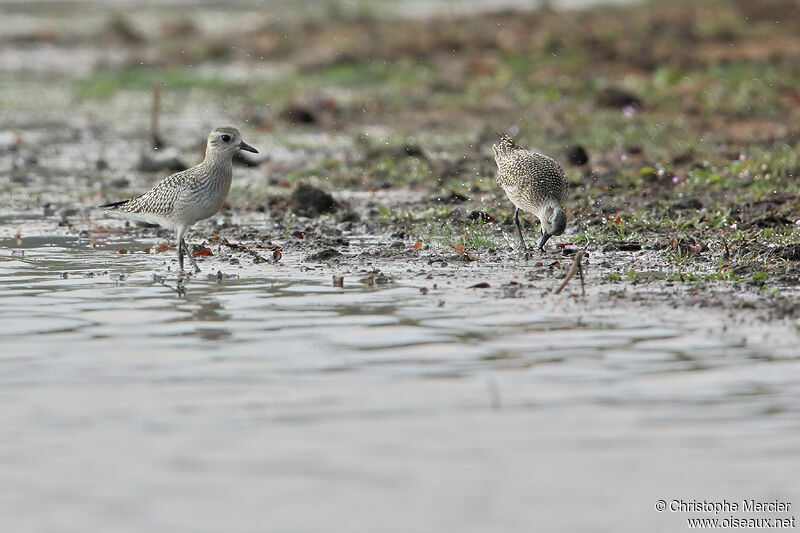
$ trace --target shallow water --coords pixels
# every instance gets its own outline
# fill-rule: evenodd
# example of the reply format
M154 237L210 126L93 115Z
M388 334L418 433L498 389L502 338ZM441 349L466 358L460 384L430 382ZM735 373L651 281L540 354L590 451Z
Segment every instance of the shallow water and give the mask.
M373 289L354 282L337 289L320 274L301 279L294 270L271 265L233 277L188 279L184 298L175 292L176 278L156 255L118 254L118 248L152 246L154 242L117 240L102 244L76 235L0 238L0 421L7 437L0 449L0 516L8 531L430 531L633 530L672 531L685 527L685 515L654 512L656 499L790 498L798 493L798 415L800 374L795 337L751 334L712 316L649 316L620 309L591 310L575 305L564 311L535 299L479 299L443 289L424 294L410 281ZM163 285L153 279L153 268L166 278Z

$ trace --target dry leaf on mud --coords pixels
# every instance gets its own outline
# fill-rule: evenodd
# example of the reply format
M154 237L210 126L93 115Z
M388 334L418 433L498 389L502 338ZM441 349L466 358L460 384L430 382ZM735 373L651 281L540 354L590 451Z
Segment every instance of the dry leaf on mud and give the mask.
M465 249L462 244L455 244L450 247L460 256L465 256L468 260L472 261L476 261L480 258L478 256Z

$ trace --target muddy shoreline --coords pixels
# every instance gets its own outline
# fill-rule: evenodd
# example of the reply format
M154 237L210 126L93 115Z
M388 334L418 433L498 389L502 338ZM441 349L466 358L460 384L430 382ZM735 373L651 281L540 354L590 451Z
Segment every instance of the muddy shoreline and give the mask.
M153 256L154 270L171 261L170 251L156 252L164 240L107 218L92 206L142 192L168 173L201 160L204 132L220 123L235 123L263 156L240 161L226 208L190 238L215 255L202 259L210 271L234 271L255 258L214 242L223 237L270 257L272 247L281 247L280 268L359 272L376 268L390 277L424 281L432 271L464 288L486 282L497 295L512 280L532 288L519 293L548 292L557 287L577 250L584 250L588 293L641 301L641 305L717 307L766 319L800 317L797 305L800 206L797 202L800 100L797 96L797 20L785 16L777 27L771 19L792 12L790 3L777 1L758 7L746 2L623 6L572 11L545 10L399 20L369 12L337 11L303 20L240 10L209 26L210 10L156 20L154 10L100 12L69 30L69 9L27 16L25 24L0 32L4 47L0 143L0 170L3 176L0 214L22 214L32 222L3 227L3 237L70 234L110 247L117 236L147 236ZM510 228L512 207L492 180L495 170L490 148L496 131L504 131L566 164L570 181L567 233L543 255L520 260ZM329 215L293 199L302 183L332 194L337 202ZM154 85L159 87L158 132L151 132ZM220 30L246 21L242 32L229 40ZM536 221L526 217L525 232L532 237L538 231ZM72 66L66 71L48 67L51 61ZM154 135L165 145L153 152Z

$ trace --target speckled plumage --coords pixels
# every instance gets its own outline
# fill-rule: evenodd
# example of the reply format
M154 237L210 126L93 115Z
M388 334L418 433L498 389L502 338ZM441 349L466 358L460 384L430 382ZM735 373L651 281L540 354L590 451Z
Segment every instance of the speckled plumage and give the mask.
M530 212L540 220L544 237L540 246L542 249L549 236L562 234L566 224L566 218L562 204L567 199L567 181L565 173L561 165L551 158L544 155L526 150L518 145L512 138L506 135L501 135L500 141L493 146L498 172L495 179L515 206L515 221L520 231L520 241L524 244L518 220L518 210Z
M139 196L123 201L105 205L99 207L109 207L104 212L134 220L157 224L176 231L178 242L178 253L180 268L183 269L183 236L194 223L212 216L222 207L229 191L232 178L232 157L240 149L256 152L253 148L241 141L241 135L235 127L220 127L212 131L208 137L206 155L203 162L184 171L168 176L147 192ZM198 272L199 270L193 256L189 254L190 259Z
M132 198L117 206L107 210L107 213L116 214L130 219L156 223L171 229L176 229L182 225L191 225L216 213L223 204L229 190L232 179L232 161L212 157L189 169L169 176L160 182L149 191L139 196Z

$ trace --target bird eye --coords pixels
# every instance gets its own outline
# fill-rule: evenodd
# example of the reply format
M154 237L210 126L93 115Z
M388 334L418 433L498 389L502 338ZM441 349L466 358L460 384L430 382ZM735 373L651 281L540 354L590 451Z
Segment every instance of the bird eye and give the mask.
M226 134L223 134L221 137L222 141L226 143L230 142L231 138L231 136Z

